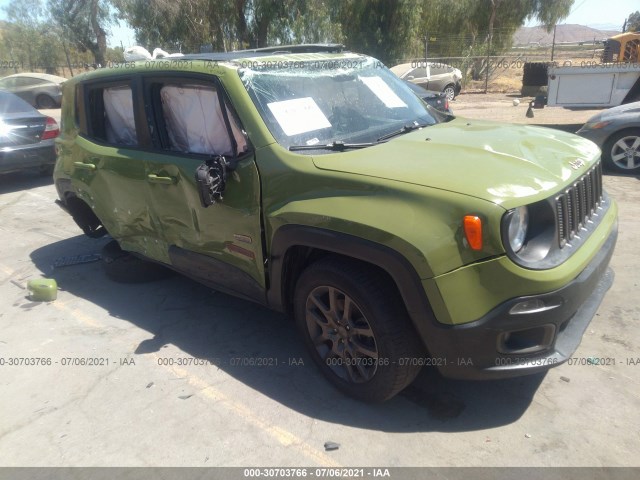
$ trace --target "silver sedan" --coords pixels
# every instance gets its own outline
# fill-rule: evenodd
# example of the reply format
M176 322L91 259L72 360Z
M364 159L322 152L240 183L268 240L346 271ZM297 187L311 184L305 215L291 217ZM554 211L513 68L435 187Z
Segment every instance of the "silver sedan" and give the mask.
M590 118L584 126L576 133L596 143L602 150L603 161L610 170L622 173L640 174L640 102L634 102L605 110Z

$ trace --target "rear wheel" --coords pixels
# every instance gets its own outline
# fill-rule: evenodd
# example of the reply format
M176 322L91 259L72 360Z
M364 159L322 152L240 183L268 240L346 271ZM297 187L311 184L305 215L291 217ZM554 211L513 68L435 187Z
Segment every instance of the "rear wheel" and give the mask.
M54 99L48 95L44 94L42 94L37 97L36 101L36 105L38 109L52 109L57 107L57 105Z
M377 270L364 264L339 257L330 257L313 264L304 271L297 283L294 303L296 324L314 361L332 384L345 393L357 399L369 402L382 402L392 397L412 382L420 370L419 362L410 360L422 355L423 347L418 340L394 285L383 277Z
M605 142L603 149L603 160L610 169L622 173L640 174L640 129L627 129L616 133Z

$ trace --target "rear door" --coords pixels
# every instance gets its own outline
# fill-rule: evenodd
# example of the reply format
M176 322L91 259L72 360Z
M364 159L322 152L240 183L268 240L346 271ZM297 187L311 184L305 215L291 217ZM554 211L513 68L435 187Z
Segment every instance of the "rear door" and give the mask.
M423 67L418 67L411 70L406 77L406 79L426 89L427 89L428 85L428 73L426 67L422 66Z
M141 97L141 80L122 77L113 80L86 84L79 90L84 108L80 128L81 134L74 144L72 180L80 197L90 205L107 230L125 250L137 252L156 260L164 260L158 245L159 226L153 222L145 159L150 142L146 128L140 127L144 120Z
M162 235L161 242L163 253L173 266L200 281L260 301L264 298L265 283L261 234L260 181L252 150L227 97L215 77L208 75L181 75L145 76L144 85L147 116L155 147L146 157L148 173L147 177L155 218L161 226ZM226 186L222 199L206 208L202 203L195 176L199 166L222 155L237 168L227 173Z
M428 89L430 90L442 92L446 86L452 83L452 70L450 73L448 67L443 65L433 64L430 68L430 76L428 82Z

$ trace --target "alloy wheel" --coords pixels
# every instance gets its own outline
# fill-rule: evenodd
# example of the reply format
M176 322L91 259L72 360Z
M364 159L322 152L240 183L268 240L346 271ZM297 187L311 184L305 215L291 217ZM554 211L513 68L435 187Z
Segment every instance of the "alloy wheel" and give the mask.
M311 339L318 353L329 369L340 378L351 383L364 383L373 378L377 371L378 359L378 350L376 340L371 326L357 304L346 294L337 288L329 286L318 286L308 294L306 305L306 325Z

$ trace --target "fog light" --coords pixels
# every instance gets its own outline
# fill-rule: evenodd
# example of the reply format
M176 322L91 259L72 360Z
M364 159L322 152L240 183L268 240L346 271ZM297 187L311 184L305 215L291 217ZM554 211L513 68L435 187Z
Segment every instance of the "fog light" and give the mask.
M546 311L551 310L560 306L560 302L554 301L546 302L540 299L530 299L518 303L510 309L509 313L513 315L526 314L537 313Z

